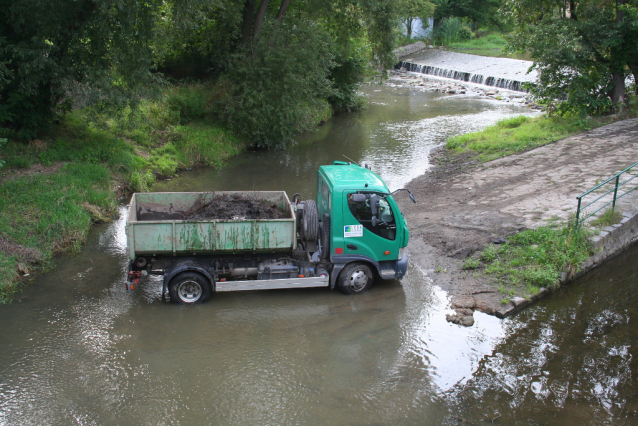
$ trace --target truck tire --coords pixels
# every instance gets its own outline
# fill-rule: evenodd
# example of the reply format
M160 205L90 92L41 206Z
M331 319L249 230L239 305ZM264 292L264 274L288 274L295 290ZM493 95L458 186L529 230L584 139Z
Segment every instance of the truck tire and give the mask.
M176 275L171 281L169 285L169 293L171 302L181 304L191 304L207 302L211 295L211 285L208 279L199 273L187 271Z
M343 293L349 295L362 292L370 288L374 280L374 276L370 268L367 264L354 262L345 266L340 273L337 280L338 286Z
M302 224L303 228L303 235L305 240L311 242L317 241L318 235L318 214L316 204L314 200L305 200L304 204Z

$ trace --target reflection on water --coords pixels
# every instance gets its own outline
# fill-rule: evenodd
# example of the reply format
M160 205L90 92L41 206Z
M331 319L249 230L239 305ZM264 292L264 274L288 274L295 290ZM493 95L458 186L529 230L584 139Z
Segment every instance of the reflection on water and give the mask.
M505 322L479 313L471 329L446 323L447 299L434 280L411 265L403 282L379 282L368 292L353 297L323 289L290 290L215 294L210 303L187 308L161 302L161 280L145 275L138 291L125 293L123 280L126 267L124 218L95 228L81 254L59 259L54 271L42 275L11 304L0 307L0 425L145 425L414 424L475 424L497 418L500 424L633 423L636 408L634 351L636 307L637 248L627 253L614 263ZM395 187L402 186L422 163L430 143L440 143L447 126L476 125L476 118L495 120L500 106L471 99L448 98L372 88L369 113L341 117L323 130L335 143L304 141L287 152L246 154L218 172L196 171L156 187L163 190L272 189L313 193L316 166L332 161L342 152L356 160L370 162ZM400 158L410 159L404 168ZM414 127L406 124L412 116Z
M449 394L449 399L464 411L468 419L499 418L503 424L528 424L528 418L540 424L638 424L638 394L636 390L638 330L634 324L638 317L638 245L549 298L504 323L506 336L495 346L493 355L482 360L472 379Z

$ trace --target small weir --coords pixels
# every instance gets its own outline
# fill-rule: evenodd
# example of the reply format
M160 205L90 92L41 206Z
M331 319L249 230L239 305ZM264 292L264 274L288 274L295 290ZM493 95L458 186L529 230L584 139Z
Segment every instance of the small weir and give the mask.
M528 92L525 83L534 84L537 78L537 71L529 69L533 63L529 61L506 58L489 57L448 51L436 49L424 49L417 51L406 49L409 54L401 56L401 61L396 65L396 69L404 69L410 72L429 75L515 91Z
M530 90L523 87L524 82L491 76L486 76L479 74L475 74L468 72L457 71L450 69L445 69L438 67L402 61L395 67L398 69L405 69L406 71L430 75L484 85L515 91L526 92Z

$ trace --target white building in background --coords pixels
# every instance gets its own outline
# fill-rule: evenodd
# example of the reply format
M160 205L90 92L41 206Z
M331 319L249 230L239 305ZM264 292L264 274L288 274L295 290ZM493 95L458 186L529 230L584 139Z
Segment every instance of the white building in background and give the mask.
M431 35L433 27L433 18L427 18L428 26L427 24L425 29L423 23L421 19L417 18L413 23L412 29L412 33L411 38L415 38L428 37ZM407 29L404 21L402 24L402 30L404 35L407 35Z

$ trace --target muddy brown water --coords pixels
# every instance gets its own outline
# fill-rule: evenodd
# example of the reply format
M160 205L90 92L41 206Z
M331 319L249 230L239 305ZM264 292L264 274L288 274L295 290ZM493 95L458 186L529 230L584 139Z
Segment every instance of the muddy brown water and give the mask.
M466 329L446 322L447 296L428 275L411 265L403 282L379 282L368 292L353 297L323 289L227 293L215 295L209 303L197 306L178 306L162 303L160 279L146 276L140 289L127 294L123 282L126 265L124 221L96 226L80 254L57 259L54 271L43 274L10 305L0 306L0 425L261 425L322 424L339 425L510 424L636 424L636 341L638 249L634 248L516 316L503 321L477 312L475 326ZM155 190L280 189L313 195L315 166L331 161L342 151L355 160L368 160L395 189L426 167L423 153L449 133L460 132L480 117L486 122L521 111L506 104L465 97L449 97L376 87L368 90L372 106L366 113L338 118L326 134L340 139L334 144L303 141L298 147L285 152L248 154L219 171L196 171L156 186ZM437 117L423 105L439 108Z

